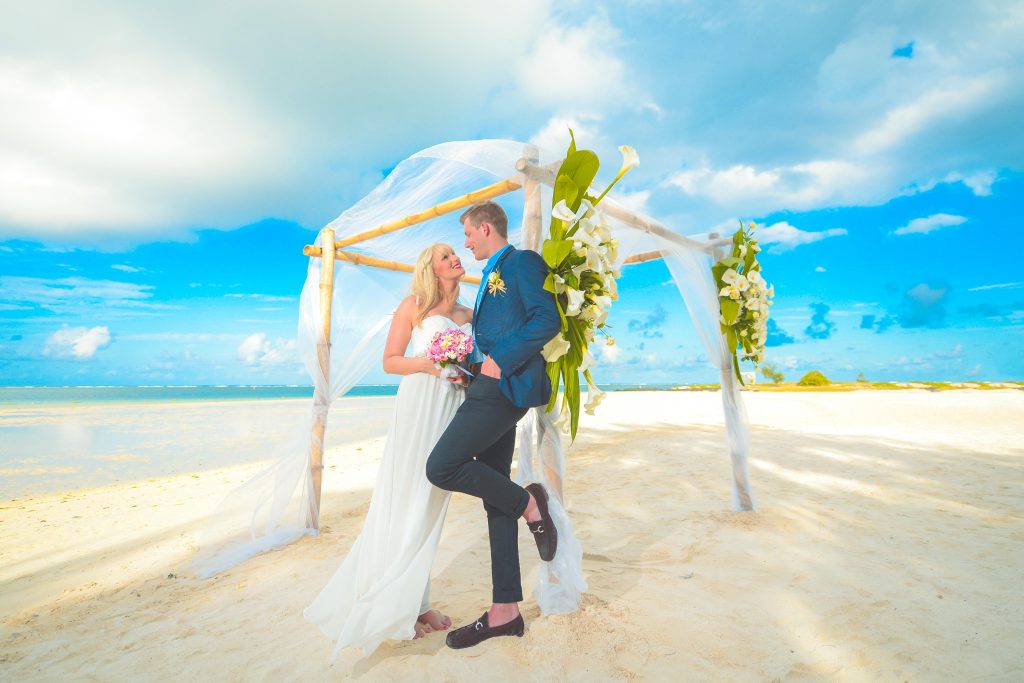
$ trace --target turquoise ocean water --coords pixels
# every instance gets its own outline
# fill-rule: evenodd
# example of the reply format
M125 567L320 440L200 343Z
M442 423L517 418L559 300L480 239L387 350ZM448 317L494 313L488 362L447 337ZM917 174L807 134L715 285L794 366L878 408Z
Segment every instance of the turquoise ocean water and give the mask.
M273 459L291 431L308 426L313 387L291 386L197 386L193 387L0 387L0 500L128 482ZM326 436L326 447L369 440L380 445L389 427L397 385L360 385L331 405ZM668 386L611 385L605 390L664 389Z

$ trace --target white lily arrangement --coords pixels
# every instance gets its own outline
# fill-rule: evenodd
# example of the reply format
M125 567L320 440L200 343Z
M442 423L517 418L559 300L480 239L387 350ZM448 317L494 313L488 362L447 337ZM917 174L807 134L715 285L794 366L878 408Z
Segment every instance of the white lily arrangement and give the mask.
M618 268L618 244L603 213L595 207L607 193L627 172L639 164L638 155L632 147L622 146L623 165L613 182L596 198L588 193L599 166L598 156L590 150L577 150L571 129L571 142L565 160L560 166L554 185L550 232L542 247L542 255L551 270L544 287L555 295L563 329L541 350L553 388L547 410L555 408L560 385L564 387L560 416L556 424L574 439L577 431L581 393L579 375L581 371L588 387L588 401L584 408L591 415L605 395L594 382L590 369L597 363L588 350L599 330L603 332L611 305L618 297L616 280L621 274ZM614 345L614 338L604 334L606 344Z
M745 229L741 221L740 227L734 235L731 253L712 267L712 272L719 290L720 314L720 326L732 355L735 374L740 383L744 384L739 365L741 359L758 365L765 361L765 343L767 339L767 324L774 294L774 286L767 283L761 274L761 266L757 259L760 248L753 233L757 226L751 221ZM738 349L742 350L742 359L738 353Z

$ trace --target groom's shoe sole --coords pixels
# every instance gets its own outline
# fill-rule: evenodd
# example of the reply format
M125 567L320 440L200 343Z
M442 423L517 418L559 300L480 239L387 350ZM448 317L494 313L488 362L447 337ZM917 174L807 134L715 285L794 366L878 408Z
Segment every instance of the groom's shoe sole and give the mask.
M456 629L446 636L446 643L449 648L456 649L463 649L471 647L491 638L502 636L510 636L523 637L525 629L524 619L520 615L510 622L493 628L488 627L488 615L486 611L476 622Z
M554 557L557 549L557 532L550 515L548 507L548 496L544 486L538 483L533 483L524 488L533 495L542 519L535 522L528 522L528 528L533 533L541 560L549 563Z

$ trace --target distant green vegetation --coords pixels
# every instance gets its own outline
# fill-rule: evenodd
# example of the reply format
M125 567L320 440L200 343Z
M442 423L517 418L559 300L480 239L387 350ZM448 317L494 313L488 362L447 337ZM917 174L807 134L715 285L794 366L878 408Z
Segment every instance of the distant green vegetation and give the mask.
M798 382L798 386L826 386L833 383L821 372L817 370L812 370L804 375Z
M785 379L784 374L771 364L766 364L761 366L760 370L764 377L769 380L774 384L781 384Z
M791 382L787 383L748 385L745 390L767 392L804 392L808 391L843 392L874 390L917 390L938 391L961 390L1024 390L1024 382L885 382L856 381L830 383L826 385L802 385ZM719 391L719 384L676 385L672 390L685 391Z

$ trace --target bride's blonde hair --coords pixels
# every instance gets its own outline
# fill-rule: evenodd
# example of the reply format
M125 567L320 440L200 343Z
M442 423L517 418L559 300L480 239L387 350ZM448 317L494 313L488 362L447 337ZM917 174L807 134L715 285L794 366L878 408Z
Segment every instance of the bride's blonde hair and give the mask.
M417 307L416 324L422 322L429 311L438 305L442 299L442 293L439 285L439 281L433 269L433 259L435 255L451 255L455 253L452 247L443 243L436 243L421 252L414 267L411 289L413 294L416 298ZM457 284L455 294L457 299L459 293L459 289Z

